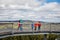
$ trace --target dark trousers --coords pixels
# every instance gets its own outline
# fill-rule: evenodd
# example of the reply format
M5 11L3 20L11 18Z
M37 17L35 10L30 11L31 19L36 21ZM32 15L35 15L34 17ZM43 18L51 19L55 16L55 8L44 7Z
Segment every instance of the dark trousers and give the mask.
M37 27L36 26L34 30L36 30Z
M40 30L40 26L38 26L38 30Z
M40 31L40 26L38 26L38 31L39 29ZM37 28L37 27L35 27L35 31Z

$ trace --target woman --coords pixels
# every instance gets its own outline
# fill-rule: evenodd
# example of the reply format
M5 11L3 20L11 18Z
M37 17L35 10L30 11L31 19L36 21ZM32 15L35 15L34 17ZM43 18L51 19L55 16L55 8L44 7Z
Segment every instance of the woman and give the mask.
M35 29L36 31L38 24L37 23L34 24Z
M37 29L38 26L38 30L40 30L41 24L39 21L34 24L35 30Z
M22 31L22 25L19 20L18 25L18 29Z

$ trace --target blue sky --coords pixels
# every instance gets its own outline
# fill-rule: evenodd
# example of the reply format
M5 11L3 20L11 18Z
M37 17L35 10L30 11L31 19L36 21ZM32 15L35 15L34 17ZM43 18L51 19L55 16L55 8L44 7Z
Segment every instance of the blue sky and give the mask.
M0 10L0 20L10 20L14 19L15 20L19 19L32 20L39 21L52 22L60 22L60 0L0 0L0 9L9 9L7 10ZM16 9L16 10L12 10L12 9ZM18 8L20 10L17 10ZM4 11L4 12L3 13L3 11Z
M60 0L46 0L46 2L50 3L51 2L55 2L60 3Z

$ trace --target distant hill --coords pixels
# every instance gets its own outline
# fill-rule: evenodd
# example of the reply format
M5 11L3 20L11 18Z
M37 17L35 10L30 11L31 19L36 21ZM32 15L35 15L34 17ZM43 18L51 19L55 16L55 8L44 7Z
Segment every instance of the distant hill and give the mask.
M19 20L0 20L0 24L2 22L19 22ZM28 20L21 20L24 22L36 22L38 21ZM42 23L48 23L57 24L54 22L49 22L39 21ZM60 24L60 23L56 23L59 24Z

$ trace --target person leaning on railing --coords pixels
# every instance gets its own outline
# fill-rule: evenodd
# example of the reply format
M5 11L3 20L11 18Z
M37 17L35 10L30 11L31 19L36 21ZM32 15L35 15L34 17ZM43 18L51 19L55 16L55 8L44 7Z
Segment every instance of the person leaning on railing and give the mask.
M38 23L37 21L34 25L36 31L37 30L37 26L39 31L40 30L41 24L39 20Z

